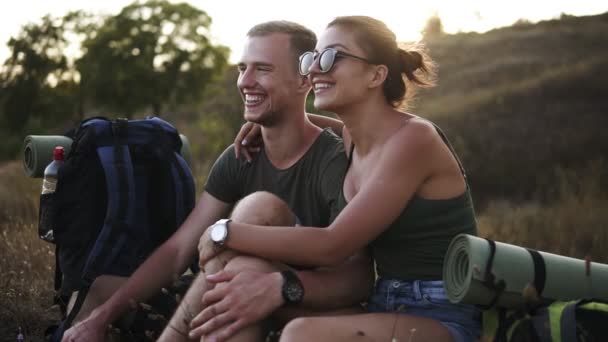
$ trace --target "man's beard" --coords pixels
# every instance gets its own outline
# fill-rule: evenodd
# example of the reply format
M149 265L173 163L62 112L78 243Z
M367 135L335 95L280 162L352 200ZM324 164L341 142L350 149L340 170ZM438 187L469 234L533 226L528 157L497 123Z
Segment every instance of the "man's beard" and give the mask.
M280 122L280 116L282 115L274 111L267 111L263 113L263 114L249 120L248 121L258 124L264 127L271 127L275 125L279 122ZM247 120L246 116L245 119Z

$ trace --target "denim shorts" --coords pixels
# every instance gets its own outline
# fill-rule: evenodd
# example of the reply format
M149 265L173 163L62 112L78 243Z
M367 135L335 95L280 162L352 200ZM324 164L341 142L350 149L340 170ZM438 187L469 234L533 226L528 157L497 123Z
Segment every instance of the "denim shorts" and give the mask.
M374 291L368 302L368 310L372 312L396 312L425 317L437 320L447 328L455 342L466 342L478 340L481 334L481 311L473 305L450 303L443 287L443 281L404 281L380 278L376 283Z

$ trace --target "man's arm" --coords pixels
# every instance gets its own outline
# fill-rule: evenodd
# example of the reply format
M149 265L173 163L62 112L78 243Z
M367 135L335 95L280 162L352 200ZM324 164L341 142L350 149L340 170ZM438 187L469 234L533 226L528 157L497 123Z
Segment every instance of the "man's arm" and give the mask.
M106 327L135 304L152 296L162 288L181 275L191 263L197 251L197 243L206 228L219 219L228 215L231 205L217 199L208 193L204 192L195 208L173 236L159 247L136 271L118 291L105 303L93 311L89 317L66 332L63 340L94 340L93 336L103 336Z

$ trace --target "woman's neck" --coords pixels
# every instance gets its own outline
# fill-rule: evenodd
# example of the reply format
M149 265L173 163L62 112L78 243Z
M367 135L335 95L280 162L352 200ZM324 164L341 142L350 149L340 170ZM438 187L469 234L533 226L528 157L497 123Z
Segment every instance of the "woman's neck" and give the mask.
M396 128L395 119L403 118L403 113L399 112L385 102L380 103L368 101L342 109L336 113L344 123L345 127L347 128L353 143L356 147L356 150L359 155L366 155L372 151L376 146L385 142L388 136L392 134L398 126Z

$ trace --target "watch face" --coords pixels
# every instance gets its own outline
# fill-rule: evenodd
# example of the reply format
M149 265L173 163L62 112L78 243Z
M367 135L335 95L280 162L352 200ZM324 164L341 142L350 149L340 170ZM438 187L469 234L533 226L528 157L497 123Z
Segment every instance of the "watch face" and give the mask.
M224 224L215 224L211 229L210 233L210 237L212 241L216 242L220 242L224 240L226 233L226 228Z
M289 299L290 302L299 302L302 300L303 294L303 290L299 284L295 283L289 283L285 290L286 290L286 294Z

